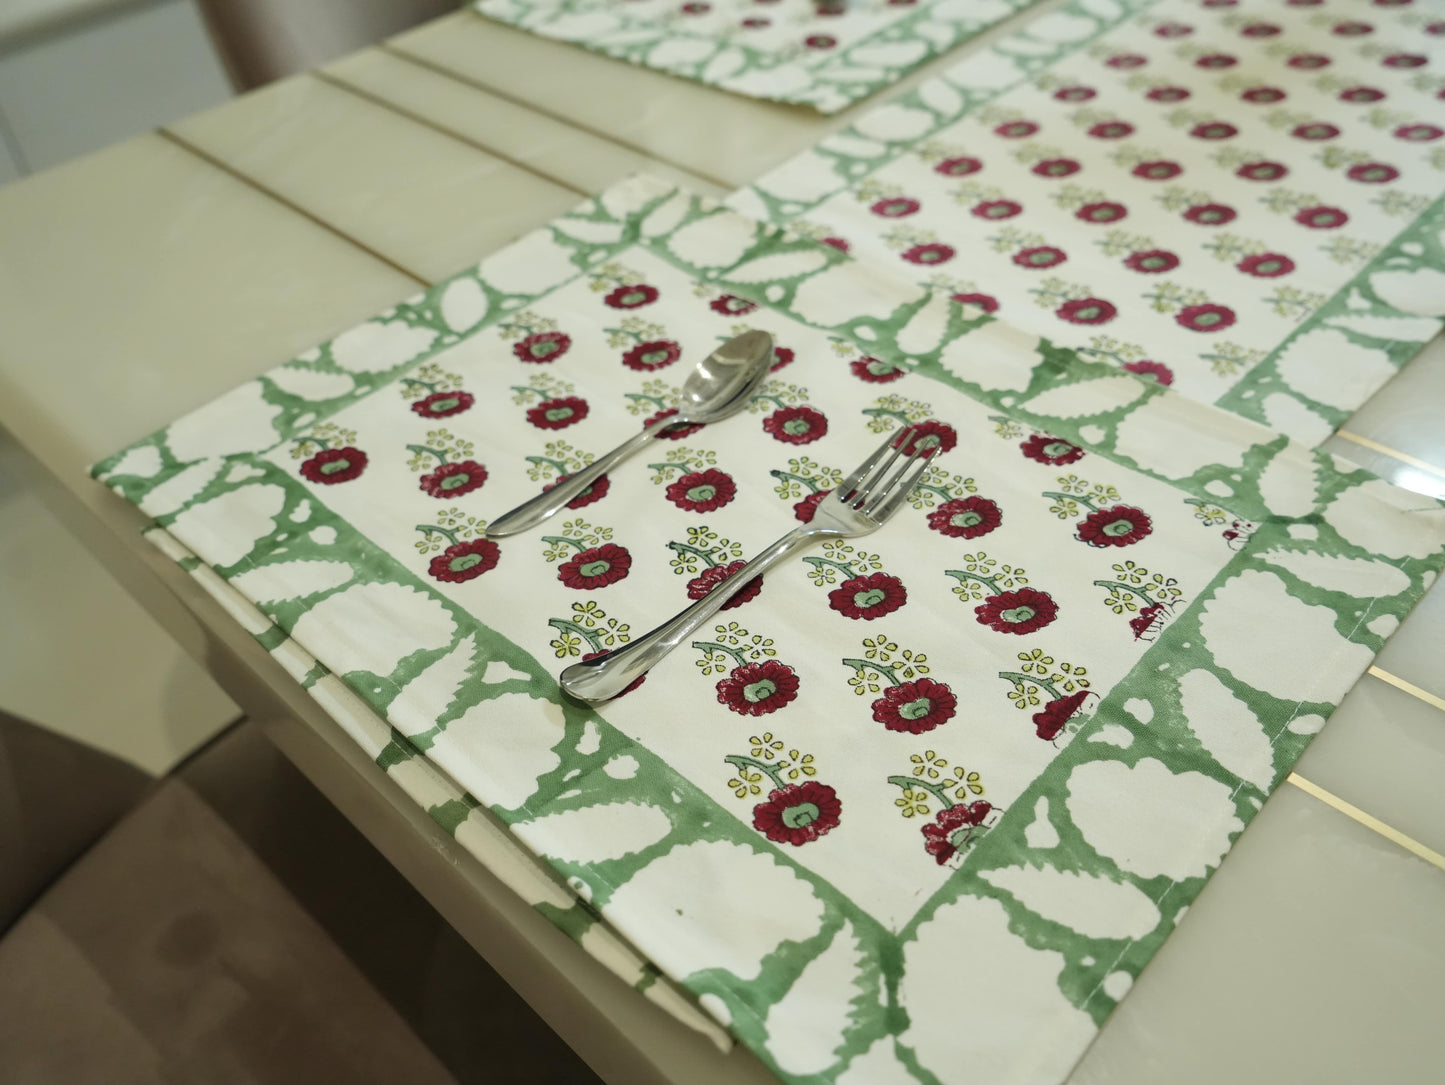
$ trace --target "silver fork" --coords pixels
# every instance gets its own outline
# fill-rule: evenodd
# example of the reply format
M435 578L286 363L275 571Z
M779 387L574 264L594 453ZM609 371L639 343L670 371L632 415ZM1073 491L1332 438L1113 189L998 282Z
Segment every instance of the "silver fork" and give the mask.
M751 581L816 539L864 536L878 529L904 504L929 465L933 447L916 447L907 455L902 454L916 430L908 427L893 433L817 506L812 521L793 529L750 560L742 569L715 587L708 594L651 632L613 651L568 667L559 677L562 689L574 698L597 703L616 696L703 625Z

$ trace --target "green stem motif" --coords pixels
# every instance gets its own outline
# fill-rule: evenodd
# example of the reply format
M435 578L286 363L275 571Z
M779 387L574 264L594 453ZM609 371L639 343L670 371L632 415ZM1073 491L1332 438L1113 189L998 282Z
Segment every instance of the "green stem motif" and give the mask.
M903 425L908 425L911 421L907 413L899 409L874 407L863 409L862 413L876 419L891 418Z
M688 463L672 461L647 464L646 466L651 469L657 471L660 477L665 479L671 471L678 470L687 471L689 467Z
M810 493L816 493L823 488L819 481L798 474L777 469L771 469L770 475L780 480L791 480L807 487Z
M736 662L738 666L743 666L749 662L746 654L737 649L716 642L694 641L692 646L705 652L717 651L732 657Z
M742 770L752 768L761 771L772 781L775 789L783 789L786 785L777 767L744 755L733 754L724 756L724 761L732 764Z
M1082 505L1091 512L1098 511L1098 506L1085 496L1057 491L1042 491L1041 496L1053 498L1062 502L1072 501Z
M998 672L998 676L1011 682L1016 686L1020 687L1031 683L1046 691L1051 698L1057 700L1063 696L1057 688L1047 679L1025 674L1018 672Z
M758 393L751 396L750 404L771 402L776 408L781 408L787 405L780 395L772 393Z
M852 578L858 575L848 563L836 561L831 559L813 556L803 558L804 562L813 565L820 573L825 565L837 569L847 577Z
M562 536L543 536L542 540L550 544L565 544L576 548L579 553L588 549L588 545L583 541Z
M961 582L972 580L984 585L988 590L990 595L997 595L1002 594L1002 590L994 579L961 570L945 570L945 575L952 576Z
M578 623L563 618L550 618L547 624L564 634L568 632L574 633L586 641L593 651L602 651L603 647L594 629L590 629Z
M429 455L435 457L440 465L444 465L448 462L446 452L426 446L413 444L408 444L404 447L420 455Z
M861 679L866 676L866 671L870 669L876 672L895 686L900 685L901 681L896 675L894 669L885 665L859 658L844 658L841 662L857 671Z
M915 485L915 492L920 491L927 491L936 495L944 501L949 501L953 499L953 493L945 486L941 486L925 482L921 482Z
M565 462L554 458L536 455L531 455L524 457L526 461L533 464L538 467L547 466L551 467L558 475L565 473L567 466ZM539 476L533 475L534 479Z
M650 395L642 393L633 393L629 392L624 394L626 399L635 402L645 401L650 403L660 409L666 408L667 404L662 397Z
M417 524L414 529L421 532L425 535L437 534L442 536L447 539L452 546L459 545L460 541L455 532L438 525L427 525Z
M602 329L607 333L626 337L637 343L641 343L644 337L641 333L620 328L610 327Z
M438 382L429 382L410 377L401 378L403 384L407 386L414 386L422 388L430 392L435 393L438 389Z
M666 545L681 555L690 553L705 563L709 569L720 563L712 556L718 551L706 551L688 544L676 541L670 541Z
M945 786L927 781L917 777L899 775L887 776L887 782L906 790L916 788L921 788L933 795L946 809L958 805L949 795Z
M1111 581L1097 580L1093 582L1095 586L1103 587L1112 591L1116 590L1130 592L1142 599L1146 604L1153 605L1157 604L1168 605L1164 600L1156 599L1145 589L1118 581Z

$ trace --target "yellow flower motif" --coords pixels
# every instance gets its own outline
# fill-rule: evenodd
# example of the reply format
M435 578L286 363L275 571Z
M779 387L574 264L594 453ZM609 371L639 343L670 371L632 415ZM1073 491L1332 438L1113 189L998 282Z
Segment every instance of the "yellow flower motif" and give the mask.
M920 789L905 788L899 798L895 799L895 805L899 807L903 816L908 819L917 816L927 817L930 812L928 801L930 797L927 792Z

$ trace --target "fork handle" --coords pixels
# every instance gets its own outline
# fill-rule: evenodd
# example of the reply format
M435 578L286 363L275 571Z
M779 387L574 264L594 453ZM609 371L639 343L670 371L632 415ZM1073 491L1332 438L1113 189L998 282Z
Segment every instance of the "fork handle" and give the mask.
M747 584L817 538L837 533L829 528L801 524L760 552L736 573L715 587L705 596L644 636L602 656L574 664L563 671L559 679L562 689L573 698L595 703L615 697L708 621Z

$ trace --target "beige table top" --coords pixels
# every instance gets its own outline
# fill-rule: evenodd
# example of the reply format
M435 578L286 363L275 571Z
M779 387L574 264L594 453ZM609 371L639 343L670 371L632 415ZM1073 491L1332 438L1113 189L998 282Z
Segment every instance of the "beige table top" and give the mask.
M750 180L852 119L741 99L507 29L462 11L347 59L0 191L0 437L20 446L39 485L72 529L399 868L601 1075L612 1082L772 1080L744 1050L724 1055L611 976L509 891L416 808L211 599L139 538L140 514L88 481L86 466L196 406L483 256L631 172L646 170L716 196ZM1436 1008L1445 994L1445 740L1445 591L1436 588L1398 632L1243 838L1074 1073L1073 1082L1356 1081L1435 1081ZM1329 449L1417 491L1445 497L1445 348L1438 339L1329 441Z

